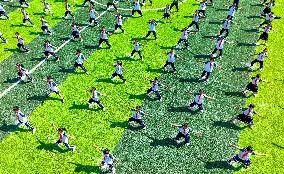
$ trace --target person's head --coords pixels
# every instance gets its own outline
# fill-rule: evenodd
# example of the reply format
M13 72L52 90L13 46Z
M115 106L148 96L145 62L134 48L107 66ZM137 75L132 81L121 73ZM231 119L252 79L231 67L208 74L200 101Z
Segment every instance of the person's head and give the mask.
M18 106L14 106L13 109L14 112L19 112L20 108Z
M60 134L64 132L65 131L67 130L64 128L58 128L58 131Z
M103 154L105 155L109 155L109 149L107 148L103 150Z
M229 20L231 20L231 16L228 15L226 19Z
M68 3L68 0L65 0L65 3Z
M188 123L184 123L183 125L183 129L184 127L185 129L189 127Z
M44 16L39 17L43 20L44 20Z
M251 109L252 109L256 106L254 104L250 104L249 107Z
M253 152L253 148L250 146L249 146L246 148L247 152L252 153Z
M122 66L122 62L121 61L117 61L117 64L121 66Z
M139 112L141 111L141 106L136 106L136 111Z
M171 53L174 52L174 48L172 47L170 51Z
M272 25L270 24L267 26L272 28Z
M215 58L214 60L214 57L211 56L210 58L210 62L214 62Z
M204 90L202 89L200 89L199 92L200 96L202 94L204 94Z
M169 4L166 4L166 8L169 8Z
M53 78L51 76L47 76L47 80L48 82L52 82L53 80Z
M106 29L106 27L104 26L102 26L102 30L105 31Z
M16 63L16 67L20 67L21 65L22 64Z
M197 10L196 9L195 14L198 14L200 12Z
M24 12L25 11L24 8L21 8L21 12Z
M96 87L93 87L93 91L97 90L96 89Z
M152 19L151 18L150 23L154 23L155 21L156 20Z
M71 25L72 27L76 26L76 23L74 22L73 21Z
M15 32L15 35L18 36L19 36L19 32Z
M261 77L260 73L259 75L258 73L256 76L257 79L260 79Z
M134 42L137 43L138 43L138 39L135 39Z
M44 42L47 43L49 43L49 40L46 39Z
M82 51L79 49L77 49L76 54L80 54Z
M263 52L267 52L268 50L269 49L265 48L264 47Z
M220 36L220 38L221 40L225 38L224 36Z
M202 0L203 3L206 3L206 0Z
M234 4L231 6L236 7L236 3L232 3Z
M155 77L154 80L155 83L158 83L158 77Z

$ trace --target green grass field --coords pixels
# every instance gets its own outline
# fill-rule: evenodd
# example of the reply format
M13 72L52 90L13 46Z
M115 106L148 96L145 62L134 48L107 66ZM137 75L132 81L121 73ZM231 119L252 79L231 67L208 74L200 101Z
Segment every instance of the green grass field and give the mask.
M258 34L254 28L262 21L257 17L262 8L254 2L247 3L241 2L241 8L234 19L237 24L232 26L228 40L235 44L225 44L223 60L217 62L224 69L213 72L209 83L197 82L210 53L214 49L215 43L209 39L218 33L227 14L227 1L222 0L207 8L207 22L200 22L201 33L193 32L189 38L189 44L192 51L176 50L180 58L176 61L178 73L165 72L161 69L167 58L163 53L175 45L180 36L180 30L191 22L193 12L200 7L198 2L188 1L180 5L181 11L172 15L173 23L159 22L157 29L158 41L143 38L149 27L148 20L152 18L161 19L163 11L144 11L144 18L129 17L129 11L120 11L126 18L124 25L127 34L116 33L110 36L109 42L113 45L113 50L96 48L100 31L95 27L89 27L81 33L84 39L82 43L71 41L58 52L61 62L47 61L33 73L34 83L20 83L0 100L1 109L0 128L0 154L0 173L100 173L99 163L102 155L91 146L95 144L110 148L119 159L117 173L283 173L283 155L279 155L283 149L281 138L281 115L282 111L279 87L282 82L281 74L277 70L281 68L281 52L282 20L275 21L275 31L271 34L269 46L272 63L266 65L262 73L263 78L274 83L272 85L261 83L259 97L248 99L240 92L249 80L247 69L243 65L252 59L251 55L255 52L255 47L248 43L256 42ZM15 29L19 29L32 51L28 54L15 51L16 38L8 44L0 44L0 50L12 49L0 55L0 84L1 92L17 81L16 70L12 68L16 62L23 62L29 70L43 59L43 42L47 37L57 47L67 41L71 32L71 20L61 20L63 2L50 2L54 4L55 19L50 24L55 34L51 37L40 35L38 27L30 28L24 26L0 28L1 32L13 36ZM270 155L266 157L253 157L253 167L246 171L239 168L234 169L225 163L235 152L228 145L233 143L245 146L252 145L258 151ZM248 130L242 125L229 124L226 120L239 113L238 108L252 102L257 105L257 111L269 118L263 119L256 118L255 130ZM187 147L176 145L173 139L178 131L170 127L170 123L182 123L187 121L194 129L203 132L203 137L191 135L191 145ZM195 111L188 111L187 106L195 96L185 94L186 90L196 92L200 88L204 88L209 96L213 96L216 100L206 101L205 106L206 111L202 114ZM27 128L14 130L14 115L10 109L15 105L19 105L31 118L30 122L38 129L34 136ZM58 136L56 131L51 127L52 123L67 128L69 134L77 138L70 140L70 144L78 146L76 152L68 152L63 146L59 148L53 145ZM127 121L131 114L129 109L141 104L146 112L152 114L144 119L148 129L144 130L128 125ZM152 79L156 76L160 77L161 82L168 87L161 89L163 102L156 101L153 96L147 99L145 93L151 84L145 78ZM91 94L85 91L94 86L106 96L100 96L101 101L106 107L106 112L101 111L97 106L90 110L86 104ZM48 73L52 75L56 82L60 83L60 89L65 98L65 103L60 102L58 96L47 97L48 89L44 79ZM84 63L90 73L89 77L81 70L73 70L75 49L82 49L90 64ZM105 25L112 32L115 22L114 11L104 12L105 7L96 4L96 10L104 15L99 19L100 26ZM119 78L111 82L110 77L114 70L112 66L118 60L122 60L127 70L124 74L127 80L126 86ZM80 8L81 1L77 1L75 10L76 22L83 28L88 19L88 7ZM143 63L136 54L134 60L128 57L133 48L132 42L136 37L143 45ZM42 9L38 1L32 1L32 6L38 7L28 9L36 21ZM146 9L159 8L172 0L157 1L151 6L147 6ZM10 10L9 14L14 17L18 24L22 22L18 12ZM132 8L127 1L119 3L119 8ZM281 16L281 6L274 6L276 16ZM106 5L105 0L97 1ZM267 144L266 139L273 139ZM263 48L258 46L257 51Z

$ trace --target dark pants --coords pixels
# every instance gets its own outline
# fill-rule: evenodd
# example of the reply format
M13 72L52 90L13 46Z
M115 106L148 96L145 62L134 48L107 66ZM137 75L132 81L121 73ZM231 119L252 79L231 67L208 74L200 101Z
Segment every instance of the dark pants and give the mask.
M5 43L6 41L6 39L2 36L0 36L0 39L4 41Z
M237 117L238 120L244 123L251 125L253 125L253 118L250 116L248 116L244 114L239 114Z
M178 46L183 40L185 46L188 47L188 43L187 39L179 39L178 44L177 42Z
M225 38L226 37L227 37L229 33L229 29L226 29L222 28L219 35L222 35L225 30L226 32Z
M189 135L187 134L185 135L180 132L179 132L176 137L175 140L180 140L178 139L184 138L185 139L185 143L189 143Z
M99 46L101 46L101 45L104 41L109 47L110 48L111 48L111 44L109 43L108 39L104 39L100 38L99 42Z
M215 48L212 53L213 54L214 54L219 50L219 57L222 56L223 50L224 49L220 49Z
M159 100L161 99L161 95L160 95L159 91L153 91L152 87L151 89L150 87L147 91L147 94L151 94L149 93L154 92Z
M252 83L251 81L246 87L246 89L255 93L258 93L258 86L253 84Z
M48 27L49 26L43 26L41 27L42 31L46 31L47 33L51 33L51 32Z
M32 77L30 75L26 74L26 75L28 78L28 79L32 81ZM23 73L19 72L18 71L18 76L21 78L23 75Z
M29 6L29 3L25 0L21 0L19 1L21 6L25 5L28 6Z
M169 65L171 65L172 68L174 72L176 71L176 67L174 63L175 62L170 62L166 61L166 65L165 63L164 68Z
M233 161L235 162L239 162L243 164L246 168L248 167L252 164L251 160L247 159L249 160L243 160L238 157L238 155L235 155L233 158L228 161L229 163Z
M0 12L0 16L2 16L2 15L6 17L8 20L9 16L5 13L7 12L1 11Z
M110 8L108 7L112 6L116 9L114 10L118 10L116 6L113 2L108 2L107 4L107 8Z
M50 55L51 55L57 59L59 59L59 57L53 52L45 51L44 54L48 59L49 54Z
M33 25L34 25L32 21L31 22L30 18L26 19L24 17L23 22L25 25L26 21L28 21Z
M206 11L204 10L198 10L199 13L202 13L203 16L206 17Z
M83 64L78 64L76 61L74 65L75 68L80 67L82 68L80 69L82 69L87 73L88 72L86 68L85 68Z
M27 126L28 128L33 130L34 129L32 125L29 125L31 124L27 121L25 124L26 128ZM18 127L24 123L20 121L19 122L17 125Z
M268 39L268 33L264 32L260 35L260 36L258 40L262 40L267 41Z
M131 56L135 55L133 54L137 52L138 53L140 58L142 59L142 57L143 59L142 54L140 50L138 51L137 51L134 49L131 54Z
M177 13L179 11L178 4L177 2L173 2L170 6L170 10L171 9L175 6L176 8Z
M25 52L26 50L26 52L30 50L26 47L24 46L26 45L18 43L17 46L20 50L22 48Z
M67 143L63 143L66 147L68 150L73 150L73 146L71 146ZM63 141L59 139L56 143L57 144L61 144L62 142Z
M100 100L96 101L91 98L89 101L90 104L95 103L100 107L103 108L105 107L101 104Z
M89 18L89 22L90 24L93 23L96 25L98 25L98 23L96 19L94 18Z
M70 12L72 11L65 11L65 18L69 13L71 17L74 18L74 15Z
M132 10L132 14L133 16L135 12L137 12L141 15L139 16L143 16L143 15L141 10Z
M194 105L198 105L199 109L199 110L203 110L203 104L201 103L202 104L197 104L195 101L191 103L190 106L191 107L196 106Z
M155 38L156 39L157 39L156 32L157 31L148 31L148 32L145 37L147 38L152 32Z
M259 27L260 27L266 24L268 25L272 23L270 22L272 21L266 20L260 24Z
M124 31L122 27L122 25L115 24L117 25L115 25L115 29L116 31L119 27L123 33Z
M197 30L199 31L199 27L198 22L192 21L192 22L188 27L188 28L194 25L195 25Z
M206 74L206 78L204 79L208 80L210 76L211 72L208 72L204 70L202 73L201 77L204 77Z
M256 59L251 62L251 66L252 66L257 62L259 62L260 66L259 68L262 69L263 67L263 61L260 61Z
M145 127L145 125L143 121L141 120L143 119L136 119L132 117L131 118L130 117L128 121L130 122L133 121L138 123L143 127Z
M117 76L119 76L121 80L122 79L125 83L126 80L122 74L120 74L114 73L113 75L112 73L112 78L113 78Z

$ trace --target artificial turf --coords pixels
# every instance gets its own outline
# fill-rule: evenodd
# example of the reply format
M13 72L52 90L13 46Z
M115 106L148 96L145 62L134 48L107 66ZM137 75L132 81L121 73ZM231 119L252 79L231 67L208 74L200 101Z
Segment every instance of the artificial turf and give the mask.
M283 41L282 37L284 36L283 28L283 14L282 16L283 7L278 5L272 7L272 11L275 13L274 15L282 17L280 20L276 20L271 23L275 31L273 31L269 34L268 47L268 53L271 60L271 64L267 59L263 71L258 71L256 65L252 74L250 75L254 76L259 73L261 74L263 79L273 83L272 84L263 82L259 86L259 93L257 97L251 97L247 100L246 105L253 103L257 106L256 110L265 118L259 117L255 115L255 125L253 130L246 129L242 131L239 142L239 146L245 147L249 145L254 147L255 151L269 155L264 157L255 157L252 159L253 165L249 170L237 172L238 173L284 173L284 161L283 163L284 155L283 123L283 90L283 77L282 73L283 61ZM262 51L265 46L257 46L256 53ZM275 4L283 4L284 0L280 0ZM254 14L259 16L260 11ZM252 61L255 57L251 57Z

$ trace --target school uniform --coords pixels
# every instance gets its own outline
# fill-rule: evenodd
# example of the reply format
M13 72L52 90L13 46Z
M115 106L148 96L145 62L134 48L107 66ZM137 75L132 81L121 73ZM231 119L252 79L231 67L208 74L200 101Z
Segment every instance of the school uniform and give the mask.
M268 25L272 23L271 22L275 19L280 19L280 17L277 17L273 15L267 14L266 13L265 21L262 23L261 23L259 27L260 27L266 24Z
M115 65L114 65L116 69L115 73L112 74L112 78L110 79L112 79L117 76L121 77L119 78L122 79L125 84L126 80L124 77L122 73L123 67L123 66L117 64Z
M263 67L264 59L267 58L268 58L268 54L264 52L260 52L262 53L259 53L258 57L254 60L251 62L251 68L257 61L260 65L260 67L258 68L262 69Z
M255 152L251 152L249 153L246 148L242 148L244 149L240 149L240 153L237 155L236 155L231 159L236 162L241 162L245 167L249 167L252 163L250 159L251 155L255 155Z
M115 29L116 31L119 27L123 33L124 31L122 27L123 18L120 14L119 16L116 16L116 22Z
M76 148L76 146L70 146L68 142L69 137L64 130L62 133L59 133L59 140L55 143L58 145L62 143L65 145L68 150L73 150L73 152Z
M20 6L21 7L23 7L25 5L29 7L29 3L25 0L19 0Z
M249 108L247 109L243 112L244 113L238 115L237 118L238 120L247 124L252 125L253 125L253 120L252 116L254 112L254 110Z
M179 11L178 4L178 0L173 0L172 4L170 5L170 9L172 9L175 5L176 8L177 13Z
M3 16L5 16L8 20L9 18L9 16L7 15L5 10L1 4L0 5L0 17Z
M205 79L207 82L209 78L211 73L212 73L213 70L215 66L216 68L217 64L214 62L210 62L210 61L206 63L204 68L204 72L203 70L201 77L202 78L206 75Z
M88 73L88 72L86 68L84 67L83 63L85 60L85 58L83 54L81 53L77 54L76 53L76 58L77 58L74 65L75 68L80 67L84 70L87 75Z
M80 38L80 33L77 26L75 25L72 26L72 31L71 36L72 34L73 39L76 39Z
M234 16L236 11L236 6L232 6L229 8L228 17L226 18L230 17L232 20Z
M20 49L22 48L24 51L28 52L29 50L29 49L25 47L23 38L19 35L20 36L16 36L16 37L18 41L17 47Z
M263 10L261 14L262 16L266 16L267 13L268 15L271 11L272 6L273 4L269 2L268 4L267 2L267 4L264 10Z
M138 12L142 18L143 15L141 9L142 3L138 2L133 2L133 7L132 14L133 16L135 12Z
M27 76L29 80L33 81L32 77L29 75L26 69L20 66L16 68L18 68L18 73L17 73L20 79L21 78L22 80Z
M165 18L170 19L170 15L171 11L170 12L171 9L169 7L164 9L164 14L163 18Z
M91 9L89 13L89 17L90 15L89 19L89 23L91 24L94 23L97 27L98 25L96 13L94 9Z
M91 107L92 103L96 103L97 105L103 109L104 109L104 107L101 103L99 99L99 97L100 93L98 91L94 90L93 92L92 90L92 96L89 100L88 103L89 101L89 109Z
M224 33L222 32L226 32L225 38L226 37L227 37L229 33L229 31L232 21L231 19L226 19L223 25L223 27L220 32L219 36L220 36Z
M108 40L108 35L107 31L103 30L101 33L101 36L99 42L99 48L104 41L109 47L110 49L112 47Z
M26 124L24 125L33 131L34 134L36 130L29 122L27 116L20 111L19 111L17 112L16 113L16 117L17 115L18 122L16 126L18 127L22 125L22 124Z
M110 8L108 7L113 6L113 8L117 11L118 10L115 4L116 1L115 0L111 0L107 2L107 8Z
M141 110L140 112L134 110L134 112L132 116L133 117L130 117L128 121L131 122L133 121L138 123L139 124L144 128L145 126L145 124L142 120L142 116L144 116L144 114Z
M52 13L53 16L53 14L50 8L50 4L48 2L44 1L43 4L44 2L44 7L43 12L45 13L49 12Z
M267 41L268 39L268 35L269 33L272 29L272 27L268 26L267 25L264 29L263 33L260 35L259 40L262 40Z
M176 67L174 63L176 58L175 52L169 52L168 54L167 52L168 58L164 66L164 68L168 66L168 65L172 65L171 66L174 72L176 72Z
M47 33L51 34L51 32L48 27L48 22L45 20L41 20L42 24L42 27L41 28L43 32L47 32Z
M147 95L151 93L152 92L154 92L156 95L158 99L159 100L163 99L162 98L159 92L159 83L155 83L155 82L151 80L150 83L151 83L151 87L147 90Z
M201 2L200 5L200 9L197 11L200 13L202 13L202 16L206 17L206 13L207 3L205 2Z
M7 41L3 36L1 32L0 33L0 39L4 41L4 42L8 42Z
M135 53L137 52L138 53L140 58L143 59L142 54L140 49L142 45L143 44L136 42L138 43L134 43L134 48L132 52L131 53L131 58L134 54Z
M67 4L66 2L65 7L65 19L69 13L70 15L73 19L74 21L75 18L73 14L71 12L71 7L68 2Z
M146 36L145 35L146 39L152 32L155 38L156 41L157 39L156 31L156 27L158 24L156 22L152 23L150 21L150 28Z
M30 24L34 25L30 18L28 13L25 11L23 11L24 18L23 21L24 26L25 25L27 20L28 22L29 20Z
M258 86L259 82L263 82L262 81L260 78L259 80L255 77L251 79L253 80L246 86L246 90L253 91L251 92L258 93Z
M58 61L59 59L59 58L55 53L53 49L53 46L48 42L44 43L44 45L45 49L44 54L46 57L47 60L49 57L49 55L51 55L57 59Z
M189 144L190 138L189 133L192 132L192 129L188 127L188 128L185 129L184 127L180 127L179 130L179 131L175 139L177 141L178 141L182 138L186 139L185 140L186 145L188 142Z
M204 94L200 95L199 93L198 96L197 94L193 102L191 103L189 107L191 108L195 106L196 105L198 105L200 111L203 111L204 107L203 108L203 103L204 97L208 97Z
M215 54L218 50L219 52L219 57L223 56L222 55L224 46L225 38L223 38L219 37L217 41L217 42L216 46L212 53L213 54Z
M193 19L193 20L189 26L187 27L189 28L194 25L195 25L197 30L199 31L199 23L198 25L199 17L200 17L199 14L194 14Z
M181 36L178 42L177 43L177 48L179 48L179 44L183 41L186 48L188 49L188 41L187 40L189 35L189 31L188 30L184 30L183 32L182 30Z
M103 154L103 160L101 164L103 165L107 165L109 167L110 171L114 170L114 159L115 159L113 155L110 153L108 154Z
M57 94L61 93L60 92L58 88L58 86L55 82L51 81L53 82L48 82L47 84L50 90L55 93Z

